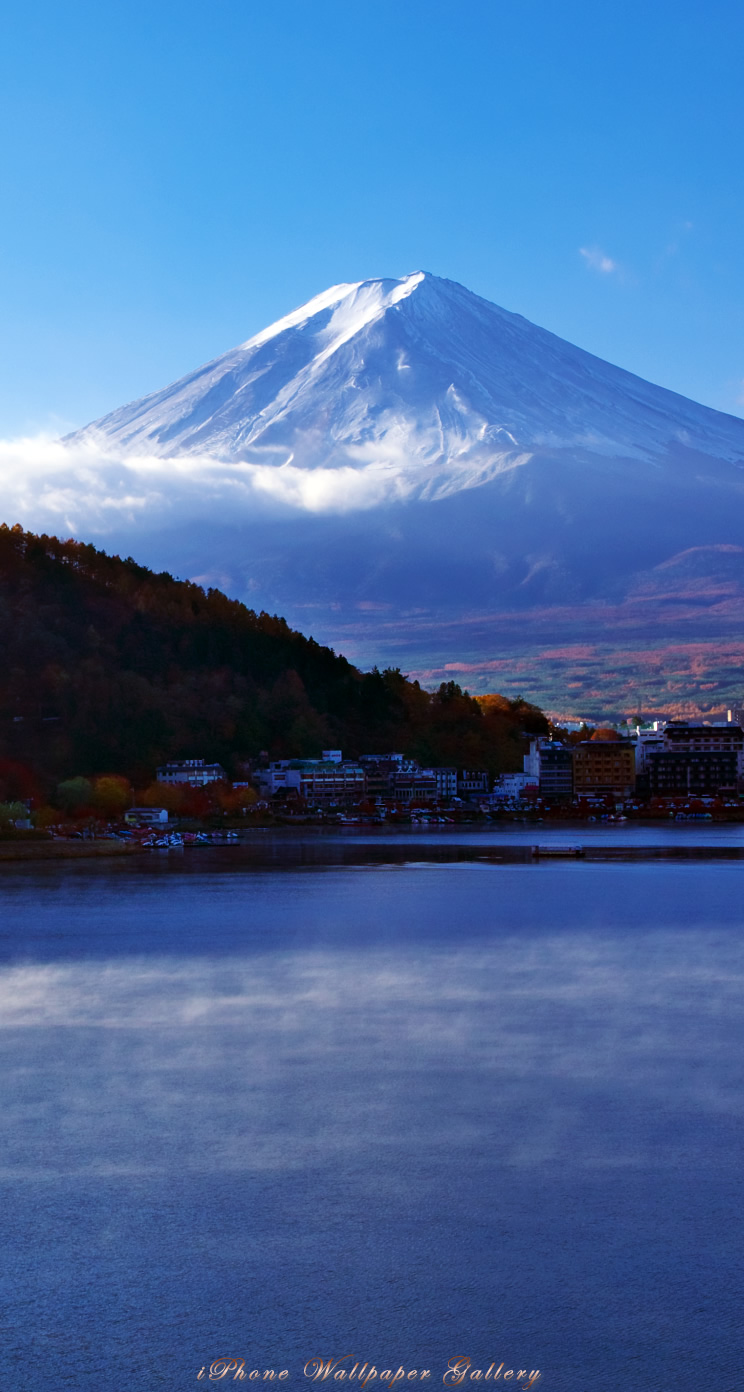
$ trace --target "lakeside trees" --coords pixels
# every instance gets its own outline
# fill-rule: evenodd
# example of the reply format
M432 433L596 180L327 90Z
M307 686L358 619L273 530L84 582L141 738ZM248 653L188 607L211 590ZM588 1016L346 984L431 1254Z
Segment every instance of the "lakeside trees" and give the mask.
M283 618L253 611L218 591L172 578L82 544L0 526L0 639L5 659L0 677L0 798L35 797L68 780L95 780L93 802L117 802L116 777L147 787L160 762L197 755L220 761L231 772L264 749L272 757L317 756L325 747L341 747L349 755L394 749L425 762L497 770L520 768L523 734L548 730L542 712L520 700L477 701L452 681L431 694L395 669L362 673L343 657L290 628Z

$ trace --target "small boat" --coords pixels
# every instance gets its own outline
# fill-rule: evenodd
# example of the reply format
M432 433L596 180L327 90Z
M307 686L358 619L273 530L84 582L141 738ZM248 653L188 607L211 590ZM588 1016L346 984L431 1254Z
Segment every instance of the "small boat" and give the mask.
M580 858L584 856L584 845L577 844L555 843L533 845L532 850L532 857L537 858L551 857L566 858Z

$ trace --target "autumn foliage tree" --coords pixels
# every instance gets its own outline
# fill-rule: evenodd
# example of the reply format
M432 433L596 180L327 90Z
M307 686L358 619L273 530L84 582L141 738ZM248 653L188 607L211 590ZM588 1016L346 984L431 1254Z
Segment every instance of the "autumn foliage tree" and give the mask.
M132 803L132 791L128 779L118 775L104 775L96 778L93 783L92 800L94 808L103 816L107 818L114 818L120 816Z

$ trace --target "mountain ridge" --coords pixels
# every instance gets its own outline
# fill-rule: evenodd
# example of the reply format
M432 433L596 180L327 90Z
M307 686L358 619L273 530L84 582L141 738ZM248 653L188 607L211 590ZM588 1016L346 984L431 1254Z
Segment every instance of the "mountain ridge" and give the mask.
M111 507L98 509L112 539L152 565L217 584L249 602L280 612L364 665L400 665L430 681L462 668L474 690L488 690L493 662L514 658L514 677L538 703L564 709L568 690L586 713L630 709L637 704L638 675L614 657L621 633L647 673L649 645L694 645L691 670L656 671L645 685L652 709L683 698L701 703L738 698L730 658L720 654L744 622L744 420L711 409L614 366L451 281L417 271L406 277L336 285L230 351L160 391L117 410L68 439L70 450L112 469ZM145 500L125 523L118 496L133 479ZM570 655L590 637L600 655L588 668ZM562 665L541 657L547 647L565 652ZM192 481L187 506L178 504L184 477ZM695 581L680 556L695 555Z
M116 410L67 438L72 441L94 438L165 458L204 452L232 462L265 462L268 450L277 465L400 464L402 440L420 466L437 458L451 466L479 448L484 461L505 465L527 452L573 449L646 458L676 442L705 451L713 440L718 457L744 460L744 421L701 405L610 364L445 279L418 271L400 280L374 280L334 286L239 345L161 390Z

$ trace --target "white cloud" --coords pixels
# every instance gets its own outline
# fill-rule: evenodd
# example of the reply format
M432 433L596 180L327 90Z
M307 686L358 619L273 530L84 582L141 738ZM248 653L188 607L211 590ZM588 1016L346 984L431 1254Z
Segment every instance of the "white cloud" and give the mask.
M317 463L301 468L290 459L282 464L255 461L229 462L207 455L188 454L173 458L122 453L101 435L65 443L48 434L0 441L0 522L20 524L31 530L96 539L109 535L167 529L192 521L238 522L261 515L284 513L335 514L366 510L415 496L438 497L457 489L476 485L527 462L531 454L519 450L503 430L485 439L485 422L471 436L456 428L443 438L441 422L435 428L392 424L380 440L336 449L337 463Z
M375 461L333 468L303 468L290 464L279 466L251 463L228 463L208 456L192 455L168 460L154 456L119 456L95 441L67 445L47 435L0 441L0 521L60 534L103 536L115 530L158 528L207 517L222 521L284 508L315 513L363 510L408 495L413 482L396 463Z
M582 247L579 250L586 263L591 269L603 274L611 274L619 271L619 267L618 263L605 254L602 250L596 247Z

